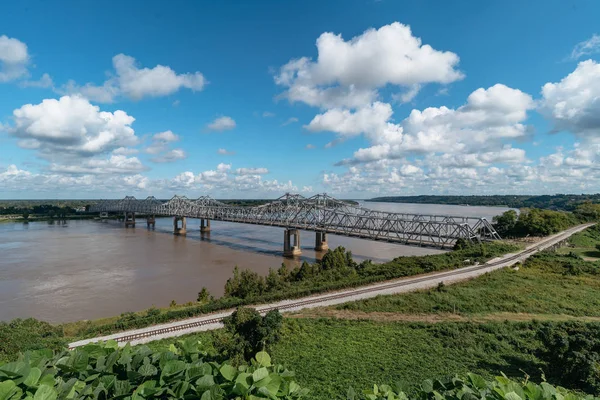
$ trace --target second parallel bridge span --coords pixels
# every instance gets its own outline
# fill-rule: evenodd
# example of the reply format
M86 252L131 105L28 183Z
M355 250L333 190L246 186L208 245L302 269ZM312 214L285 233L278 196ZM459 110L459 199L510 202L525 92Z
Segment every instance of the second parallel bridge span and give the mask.
M294 255L299 253L299 238L298 229L317 232L316 249L326 250L326 233L343 236L398 243L407 245L432 246L443 248L450 247L460 238L474 243L501 238L486 218L382 212L368 209L322 194L307 198L300 195L288 193L274 201L258 206L232 206L206 196L193 200L178 195L167 201L161 201L152 196L142 200L129 196L121 200L103 200L92 206L89 211L104 213L112 212L125 214L125 225L135 224L135 213L147 215L154 221L154 216L175 216L174 227L175 233L185 233L185 218L197 218L202 220L202 231L210 230L209 220L284 227L286 231L284 237L284 254ZM294 245L290 240L294 234ZM208 226L203 225L206 220Z

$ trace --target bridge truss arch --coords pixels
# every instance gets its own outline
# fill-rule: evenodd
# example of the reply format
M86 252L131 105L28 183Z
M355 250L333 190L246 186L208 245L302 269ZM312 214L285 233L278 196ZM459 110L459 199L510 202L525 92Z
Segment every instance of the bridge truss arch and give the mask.
M287 193L277 199L258 206L232 206L206 196L193 200L177 195L167 201L161 201L151 196L141 201L130 195L120 200L102 200L89 209L94 212L128 212L160 216L183 217L280 227L333 234L343 236L372 240L393 242L401 244L442 247L451 247L459 239L475 242L501 239L491 224L484 218L459 216L397 213L371 210L346 201L339 200L326 194L320 194L307 198L299 194Z

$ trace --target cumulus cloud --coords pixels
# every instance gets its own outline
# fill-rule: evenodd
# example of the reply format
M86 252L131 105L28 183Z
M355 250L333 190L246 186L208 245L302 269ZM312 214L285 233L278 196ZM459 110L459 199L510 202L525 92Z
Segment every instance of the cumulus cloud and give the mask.
M275 117L276 114L272 112L266 111L262 113L262 116L266 118Z
M75 165L69 165L51 164L49 170L53 172L71 174L134 174L143 171L147 169L140 161L137 157L133 157L129 158L124 155L113 155L107 159L86 159Z
M76 96L64 96L59 99L46 99L38 104L27 104L13 111L14 126L9 128L9 134L23 140L18 143L27 143L29 148L38 148L40 154L48 158L70 155L82 157L89 157L99 154L109 152L120 147L124 147L136 144L138 140L131 125L136 120L124 111L118 110L111 112L100 111L100 107L92 105L87 99Z
M308 144L304 147L307 149L314 149L315 147L316 146L312 144Z
M316 116L306 128L312 131L334 131L342 138L364 134L372 144L371 147L360 149L355 152L353 159L342 162L346 164L370 162L382 159L398 159L410 154L431 154L435 153L464 154L497 150L503 146L507 140L527 137L529 130L523 123L527 116L527 111L534 107L533 99L527 94L499 83L487 89L479 88L469 95L466 104L456 109L451 109L444 106L437 108L431 107L422 111L413 110L407 118L397 124L391 122L393 112L390 104L377 102L353 112L349 110L333 109Z
M156 163L167 163L185 159L187 156L186 152L180 148L169 148L173 143L179 141L180 137L171 131L167 130L153 135L150 143L144 150L146 153L154 155L150 160Z
M17 39L2 35L0 38L0 83L10 81L21 78L28 75L27 67L29 63L30 59L28 52L27 45Z
M133 57L122 54L119 54L113 57L113 65L116 71L118 84L120 89L127 97L138 100L144 97L156 97L168 95L177 91L181 88L186 88L196 91L202 90L205 84L205 79L202 73L198 72L193 73L177 74L171 68L167 66L158 65L153 68L138 68Z
M176 162L174 161L185 159L187 156L186 152L181 148L177 148L168 151L156 157L154 157L150 160L156 163L163 163Z
M220 132L233 129L236 127L236 123L231 117L227 116L223 116L217 118L212 122L207 125L207 129L213 131L218 131Z
M153 135L153 139L156 141L173 142L178 141L180 137L172 132L172 131L169 130L162 132Z
M112 58L114 75L100 86L90 83L79 85L71 80L56 91L62 94L79 94L93 101L109 103L114 101L118 96L122 95L134 100L140 100L146 97L159 97L173 94L182 88L186 88L195 91L200 91L204 88L206 81L203 74L199 72L178 74L168 66L158 65L152 68L139 67L134 57L123 54L118 54Z
M275 82L287 90L280 96L286 98L291 102L303 102L312 106L328 108L341 107L354 108L373 102L377 96L377 89L389 85L409 87L413 93L409 97L414 97L422 84L433 83L447 84L464 78L463 73L456 69L460 59L454 52L434 50L430 45L423 44L420 38L413 36L409 26L395 22L377 29L370 29L348 41L344 40L341 35L327 32L320 35L316 43L318 55L316 61L304 57L292 60L280 68L279 74L275 76Z
M576 60L582 57L587 56L594 54L600 53L600 35L595 34L590 38L577 44L573 49L571 53L569 58L572 60Z
M579 63L575 70L559 82L553 83L546 83L542 88L542 96L539 111L553 123L556 131L569 131L584 139L593 140L600 140L600 64L592 60L588 60Z

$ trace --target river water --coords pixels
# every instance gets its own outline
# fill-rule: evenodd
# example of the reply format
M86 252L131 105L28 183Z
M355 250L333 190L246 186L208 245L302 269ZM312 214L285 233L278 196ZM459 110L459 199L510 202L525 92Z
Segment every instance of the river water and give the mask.
M314 232L301 232L302 255L297 261L282 258L283 228L211 221L211 234L200 235L198 220L188 219L187 224L188 233L185 237L172 235L172 218L158 218L155 230L147 230L145 220L138 220L136 228L125 228L117 221L72 220L61 222L0 223L0 320L33 317L51 322L64 322L113 316L128 311L139 311L153 306L166 307L173 300L181 304L195 299L203 285L215 296L222 295L224 285L235 265L267 275L269 268L277 268L284 262L290 267L304 260L312 262L323 254L314 252ZM437 249L413 247L328 235L328 241L331 248L343 246L352 251L356 260L371 259L376 262L383 262L399 256L441 253ZM507 210L499 207L475 207L367 202L360 205L382 211L470 216L492 217Z

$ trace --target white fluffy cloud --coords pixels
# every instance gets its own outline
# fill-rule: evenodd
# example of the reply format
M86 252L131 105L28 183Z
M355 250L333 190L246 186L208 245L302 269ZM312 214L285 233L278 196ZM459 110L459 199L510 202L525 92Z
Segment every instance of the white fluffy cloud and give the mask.
M179 74L175 73L170 67L166 66L158 65L153 68L138 68L133 57L122 54L119 54L113 57L113 65L116 71L118 84L120 89L127 97L138 100L144 97L157 97L171 94L177 91L181 88L186 88L196 91L202 90L205 84L205 79L202 73L198 72L193 73Z
M144 150L148 154L155 155L150 160L156 163L169 163L184 159L188 156L182 148L169 148L173 143L179 141L180 137L171 131L167 131L161 132L153 135L151 142Z
M49 169L51 172L71 174L134 174L143 171L147 169L136 156L129 158L124 155L113 155L107 159L95 159L95 158L83 160L79 163L75 165L71 165L51 164Z
M600 140L600 65L594 61L589 60L579 63L574 71L557 83L546 83L542 88L542 98L540 102L540 112L546 116L554 125L556 131L566 130L573 133L584 139L593 140Z
M185 159L187 156L186 152L180 148L175 148L164 153L150 160L156 163L163 163L176 162L174 161Z
M207 129L214 131L219 131L219 132L227 130L231 130L235 128L236 127L236 123L231 117L227 116L223 116L217 118L213 121L207 125Z
M29 60L27 45L15 38L10 38L3 34L0 38L0 82L6 82L20 78L28 75L27 67Z
M113 113L102 111L87 100L76 96L64 96L59 99L47 99L36 105L30 104L25 105L13 111L14 126L9 129L9 133L25 141L19 143L28 143L29 148L38 148L40 153L49 158L60 157L65 155L84 156L91 156L112 151L117 148L137 144L137 138L131 126L135 119L124 111L118 110Z
M479 88L469 95L466 104L456 109L431 107L422 111L413 110L408 117L398 124L391 122L393 111L390 104L377 102L354 111L343 109L332 109L314 117L306 128L311 131L334 131L342 138L364 134L373 145L356 151L352 160L346 160L345 163L371 162L382 159L395 159L404 157L409 154L432 154L436 153L457 154L464 154L494 151L502 148L507 140L526 137L529 130L523 123L527 116L527 111L534 107L534 102L529 95L501 84L497 84L487 89Z
M178 74L168 66L158 65L153 68L139 68L134 57L123 54L118 54L112 58L115 75L99 86L89 83L80 86L71 80L57 91L64 94L79 94L93 101L100 102L114 102L117 96L123 95L133 100L139 100L145 97L158 97L173 94L182 88L186 88L195 91L201 91L207 82L201 72Z
M435 50L429 45L423 44L420 38L413 36L409 26L396 22L377 29L370 29L346 42L341 35L327 32L320 35L316 43L318 54L316 62L304 57L290 61L282 67L275 79L276 83L288 89L281 95L293 102L299 101L310 105L328 108L339 107L355 108L373 102L377 96L377 89L389 84L408 87L413 91L410 97L414 97L422 84L435 82L446 84L462 79L464 75L456 69L460 58L453 52Z

